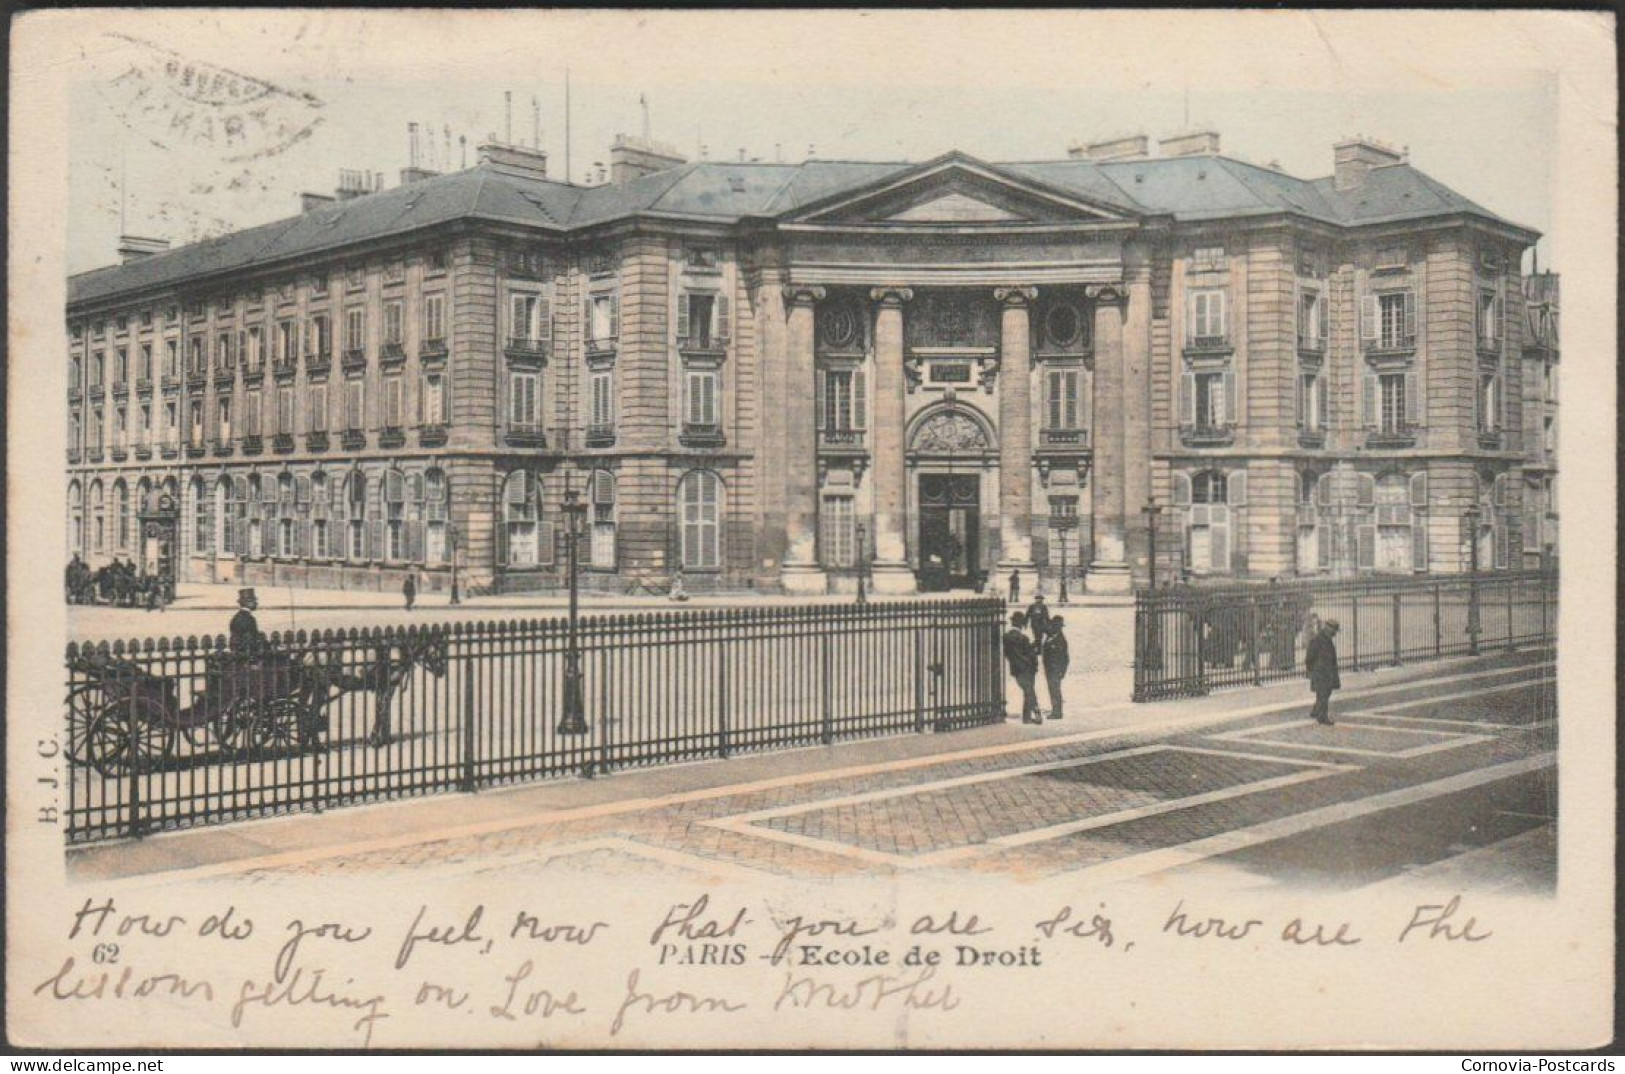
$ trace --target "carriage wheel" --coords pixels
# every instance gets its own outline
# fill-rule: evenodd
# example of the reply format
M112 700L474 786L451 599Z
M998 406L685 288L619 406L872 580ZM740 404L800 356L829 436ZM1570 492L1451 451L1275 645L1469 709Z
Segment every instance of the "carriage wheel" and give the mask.
M273 701L264 706L250 728L250 741L254 750L266 752L280 752L294 749L300 743L300 727L303 716L303 707L295 700L283 698Z
M68 716L67 723L67 738L65 753L71 763L82 765L91 763L87 749L89 732L94 719L99 688L91 686L81 686L70 691L67 701Z
M224 749L232 750L251 745L253 741L251 731L258 717L258 706L253 698L244 696L233 701L210 722L216 738Z
M151 767L168 759L174 749L175 731L165 707L154 698L139 697L107 703L91 721L86 734L85 753L91 765L105 776L123 775L132 771Z

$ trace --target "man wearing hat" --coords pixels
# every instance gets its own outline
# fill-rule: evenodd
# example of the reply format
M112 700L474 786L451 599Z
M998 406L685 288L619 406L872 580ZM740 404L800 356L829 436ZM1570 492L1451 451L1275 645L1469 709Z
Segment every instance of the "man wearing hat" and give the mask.
M1333 639L1340 629L1336 619L1327 618L1307 646L1305 661L1306 669L1315 699L1310 715L1317 723L1329 726L1334 723L1329 714L1329 701L1331 693L1341 687L1338 665L1338 657Z
M257 600L254 589L250 588L239 589L238 600L239 609L232 618L229 629L231 651L236 654L250 654L264 647L265 639L252 612L257 609Z

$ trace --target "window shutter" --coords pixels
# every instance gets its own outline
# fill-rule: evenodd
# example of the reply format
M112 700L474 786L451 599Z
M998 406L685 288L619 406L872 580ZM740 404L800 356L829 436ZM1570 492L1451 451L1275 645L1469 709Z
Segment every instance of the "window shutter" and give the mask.
M1317 427L1322 431L1326 430L1329 424L1329 394L1328 385L1323 374L1317 376L1315 380L1315 402L1317 422Z
M1247 479L1248 475L1246 470L1237 470L1230 473L1227 478L1227 500L1230 505L1238 507L1247 505Z
M588 344L595 343L593 318L592 301L590 297L584 297L582 304L582 332L583 338ZM503 561L506 562L506 556Z
M1175 506L1188 506L1191 502L1191 483L1190 478L1186 473L1176 472L1172 475L1172 500Z
M552 566L556 561L556 553L558 542L558 531L557 526L554 522L547 520L539 520L537 524L537 564L544 566Z
M1357 527L1357 568L1362 569L1374 569L1375 561L1375 525L1371 523L1360 523Z
M1425 515L1419 512L1413 512L1411 525L1412 547L1411 551L1412 561L1412 570L1425 573L1430 568L1428 534ZM1414 493L1415 480L1413 476L1412 484Z
M537 297L538 309L535 331L539 339L550 341L552 337L553 319L552 315L551 300L548 294L544 292Z
M1425 470L1411 475L1410 479L1409 498L1411 507L1416 510L1425 510L1428 505L1428 475Z
M1224 424L1229 425L1237 422L1236 380L1234 371L1227 371L1222 374L1220 383L1222 394L1221 406L1216 408Z
M685 345L690 338L692 326L691 296L687 291L679 293L677 304L677 337Z
M1185 336L1188 343L1198 337L1198 320L1197 313L1199 292L1192 292L1187 299L1187 319Z
M1405 407L1405 420L1407 424L1414 427L1420 423L1420 399L1418 387L1418 375L1414 372L1407 372L1404 377Z
M609 295L610 313L610 339L618 339L620 321L618 291Z
M408 522L406 528L407 545L406 552L406 558L413 563L420 562L424 559L423 530L423 522L414 520Z
M1210 318L1215 336L1221 339L1227 339L1227 292L1221 291L1211 292L1210 303Z
M1414 290L1406 290L1403 294L1404 331L1405 339L1413 341L1416 337L1416 298Z
M867 401L866 388L866 374L864 370L858 368L853 375L853 414L852 418L854 428L861 430L866 428Z
M1181 375L1181 397L1180 402L1181 424L1188 427L1196 425L1196 398L1195 375L1187 371Z
M1329 318L1330 296L1327 291L1318 292L1316 306L1319 340L1324 345L1329 344Z
M727 341L731 335L731 306L728 296L719 294L716 299L713 308L715 323L714 338L720 341Z
M1310 380L1304 375L1300 374L1296 379L1295 412L1296 424L1301 427L1307 425L1308 411L1307 386Z
M1356 474L1357 506L1364 509L1374 508L1375 504L1375 478L1369 474Z
M308 558L312 555L311 522L307 519L301 519L296 525L297 556Z
M1377 340L1379 333L1379 308L1377 296L1373 294L1361 295L1360 304L1361 315L1360 319L1361 329L1360 335L1363 342L1368 346L1372 345Z
M1332 525L1326 518L1318 518L1316 528L1316 545L1317 565L1319 569L1329 569L1332 561L1332 540L1334 535Z
M1075 429L1080 427L1079 395L1082 373L1071 369L1063 375L1064 399L1064 410L1063 417L1066 429Z
M822 430L826 427L825 413L827 390L827 384L830 374L828 370L818 370L815 374L815 428Z
M718 410L716 398L717 374L713 372L702 376L702 386L704 390L703 420L709 423L716 423L718 419Z
M1227 570L1230 562L1230 528L1227 516L1215 510L1209 527L1210 537L1210 570Z
M1506 427L1506 393L1503 389L1503 382L1498 374L1494 381L1495 421L1495 429L1500 430Z
M1378 400L1378 379L1375 374L1365 373L1362 377L1362 393L1361 414L1362 424L1368 429L1376 428L1378 422L1379 409Z
M1046 379L1048 391L1048 414L1047 427L1053 429L1062 427L1061 420L1062 402L1061 395L1062 391L1063 373L1057 370L1051 370Z

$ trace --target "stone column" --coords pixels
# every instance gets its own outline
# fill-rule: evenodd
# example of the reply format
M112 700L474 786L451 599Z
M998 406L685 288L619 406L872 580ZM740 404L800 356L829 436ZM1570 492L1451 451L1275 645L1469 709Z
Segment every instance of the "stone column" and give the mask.
M1038 294L1034 287L1006 287L995 289L995 298L1001 306L1001 333L999 378L1000 464L999 498L1001 559L996 569L998 586L1006 587L1013 572L1021 577L1021 593L1037 593L1038 578L1033 560L1031 535L1033 450L1032 442L1030 308Z
M1127 592L1130 588L1125 539L1124 385L1124 323L1125 291L1120 285L1094 285L1086 292L1095 303L1094 336L1094 380L1092 426L1093 465L1091 506L1094 532L1094 561L1090 564L1087 586L1093 592Z
M903 305L914 296L910 289L898 287L873 288L870 296L877 304L874 335L875 374L872 403L870 479L873 483L875 556L872 573L873 589L878 593L913 593L917 584L907 560L907 495L904 451L905 399Z
M787 389L784 394L783 425L781 431L785 445L786 550L780 578L785 591L795 593L824 593L827 579L817 560L818 497L816 424L812 401L815 397L814 322L815 304L826 296L823 287L794 286L784 289L787 309L786 355Z
M1133 583L1146 584L1149 578L1149 533L1144 509L1151 496L1151 345L1150 336L1151 286L1149 264L1130 264L1127 276L1127 301L1123 313L1123 376L1122 391L1123 481L1123 509L1126 551Z

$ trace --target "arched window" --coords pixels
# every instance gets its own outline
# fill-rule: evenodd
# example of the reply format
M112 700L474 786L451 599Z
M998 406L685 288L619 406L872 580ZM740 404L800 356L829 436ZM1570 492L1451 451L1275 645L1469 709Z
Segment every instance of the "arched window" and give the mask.
M1509 476L1503 473L1490 480L1480 478L1479 497L1478 568L1482 571L1507 569L1510 557L1508 516L1510 511Z
M424 561L425 554L424 543L424 498L425 494L424 477L421 473L412 473L407 476L407 497L406 558L413 563L420 563Z
M298 554L296 534L296 488L294 478L290 473L284 472L277 477L277 489L276 547L272 550L274 555L290 558Z
M247 540L241 554L250 557L261 557L264 553L264 540L263 535L264 515L261 489L262 481L258 475L249 475L246 503L247 527Z
M383 494L386 545L384 557L393 562L398 562L407 558L406 523L406 492L404 475L398 470L392 469L385 472Z
M445 563L448 557L447 531L449 514L449 502L448 489L444 473L438 469L429 469L424 478L424 489L426 524L425 549L425 562L431 565Z
M317 559L327 559L333 555L330 530L331 520L331 492L327 475L320 470L310 477L311 493L311 507L310 516L311 536L307 546L309 555Z
M1185 546L1185 561L1192 571L1203 573L1223 573L1233 570L1232 508L1245 502L1245 471L1227 472L1208 470L1191 475L1175 473L1173 485L1175 506L1184 514Z
M591 529L591 568L601 570L614 570L617 565L616 526L616 479L613 472L599 469L591 474L588 488Z
M367 557L367 507L365 478L360 470L354 470L347 477L343 495L347 534L346 555L351 561L364 561Z
M235 554L235 531L231 479L223 474L216 483L214 491L214 503L216 518L216 550L219 557L226 558Z
M69 516L69 547L70 555L83 555L85 551L85 539L83 489L78 480L70 483L68 494Z
M194 476L189 485L189 494L192 528L192 555L208 555L213 549L212 539L214 526L213 503L204 480L201 476Z
M113 500L114 521L113 525L115 546L118 553L128 553L130 545L130 535L129 530L130 514L129 493L127 485L122 478L114 483Z
M507 565L511 567L528 567L538 565L540 556L539 538L539 494L535 477L530 471L516 470L509 474L505 483L503 496L504 526Z
M246 557L249 553L248 521L250 489L247 476L240 474L233 479L232 488L232 517L231 524L234 531L234 551L237 556Z
M102 482L98 479L91 484L89 496L92 521L92 549L97 555L106 551L106 525L104 512L103 489Z
M684 477L677 488L681 531L681 560L684 570L714 570L719 568L721 559L720 534L721 481L715 473L708 471L692 471Z

